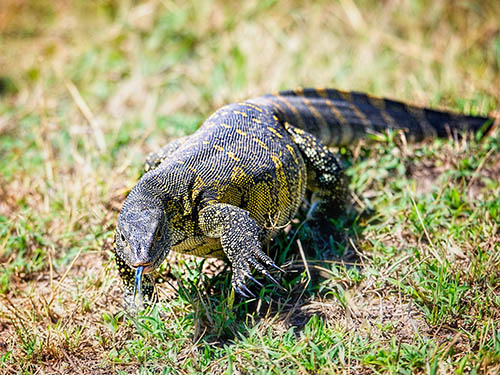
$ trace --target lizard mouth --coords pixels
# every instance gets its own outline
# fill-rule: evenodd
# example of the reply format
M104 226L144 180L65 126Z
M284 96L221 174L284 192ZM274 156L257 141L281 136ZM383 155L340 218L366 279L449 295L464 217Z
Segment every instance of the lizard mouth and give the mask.
M142 275L142 273L146 274L151 272L154 271L155 267L154 262L145 262L143 263L136 263L132 265L137 271L141 270L140 272Z

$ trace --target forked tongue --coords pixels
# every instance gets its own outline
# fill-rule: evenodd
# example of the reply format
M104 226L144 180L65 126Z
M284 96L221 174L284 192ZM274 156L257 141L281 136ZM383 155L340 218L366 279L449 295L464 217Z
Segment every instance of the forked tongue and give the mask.
M137 293L138 293L140 298L141 298L141 289L142 275L144 268L143 266L139 266L138 268L137 266L136 272L134 286L133 300L135 301Z

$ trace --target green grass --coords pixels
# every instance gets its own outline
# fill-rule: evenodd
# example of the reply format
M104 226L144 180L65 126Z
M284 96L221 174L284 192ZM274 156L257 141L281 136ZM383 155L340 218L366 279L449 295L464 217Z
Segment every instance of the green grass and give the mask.
M382 134L375 143L361 143L342 150L351 180L351 207L332 221L331 249L314 247L315 232L304 222L306 207L292 224L269 245L288 272L282 280L285 292L268 283L256 300L243 302L231 293L230 275L222 263L172 254L162 269L161 302L148 314L130 318L121 310L121 287L112 258L111 239L121 202L139 177L145 156L172 138L193 132L208 114L224 104L269 92L301 86L322 86L364 91L434 107L442 107L473 114L485 114L498 109L500 86L500 5L497 0L448 2L392 1L285 2L268 0L240 2L98 1L35 1L26 3L7 0L0 10L0 197L0 372L16 374L54 373L277 374L497 374L500 370L500 144L498 132L487 138L442 139L409 146L399 133Z

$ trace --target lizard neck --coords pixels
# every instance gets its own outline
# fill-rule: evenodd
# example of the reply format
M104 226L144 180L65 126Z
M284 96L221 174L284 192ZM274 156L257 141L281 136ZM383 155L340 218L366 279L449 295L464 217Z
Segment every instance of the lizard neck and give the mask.
M194 180L193 173L180 165L166 165L159 168L155 169L143 175L139 182L131 191L127 199L146 201L148 206L162 207L168 213L172 213L184 215L185 207L190 200L190 188L192 184L190 181Z

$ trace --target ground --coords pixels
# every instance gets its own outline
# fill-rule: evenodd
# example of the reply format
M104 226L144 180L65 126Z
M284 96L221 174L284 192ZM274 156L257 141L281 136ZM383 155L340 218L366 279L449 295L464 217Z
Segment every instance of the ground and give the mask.
M111 239L120 205L139 177L144 157L170 139L193 132L205 117L221 105L281 89L315 86L364 91L417 104L475 114L496 113L500 100L500 3L496 1L323 1L303 3L296 1L124 1L4 0L0 6L0 246L0 372L9 374L106 373L351 374L496 374L500 372L500 143L498 130L482 140L477 134L410 145L399 133L380 134L375 142L362 142L340 151L349 170L351 197L346 213L332 219L331 245L327 249L314 247L314 234L305 219L306 206L268 249L287 271L282 280L286 292L267 284L256 300L242 301L231 294L229 273L223 263L172 254L161 269L160 304L147 315L130 318L121 310L121 287L112 258Z

